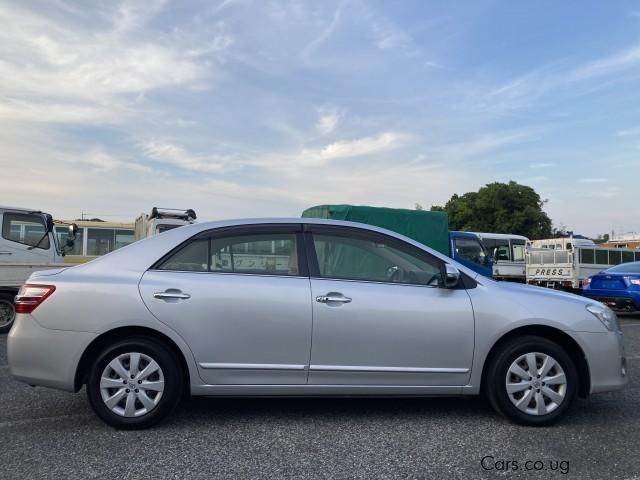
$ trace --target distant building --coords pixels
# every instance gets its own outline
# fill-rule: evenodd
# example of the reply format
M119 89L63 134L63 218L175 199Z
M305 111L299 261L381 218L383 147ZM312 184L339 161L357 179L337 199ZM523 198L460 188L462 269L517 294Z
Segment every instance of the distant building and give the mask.
M616 236L601 245L601 246L605 247L622 248L626 248L635 249L640 248L640 234L636 233L629 233L625 234Z

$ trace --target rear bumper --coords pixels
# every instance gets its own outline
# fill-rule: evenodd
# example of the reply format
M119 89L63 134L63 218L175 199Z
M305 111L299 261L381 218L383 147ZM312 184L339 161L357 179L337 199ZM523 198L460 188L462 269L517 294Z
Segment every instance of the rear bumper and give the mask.
M586 357L590 373L590 393L596 393L620 390L627 385L629 378L627 363L624 354L623 339L622 334L617 332L595 333L579 332L577 334Z
M605 304L615 311L620 312L633 312L640 311L640 292L632 292L621 290L586 289L582 292L585 297L591 298Z
M33 385L40 385L70 391L75 391L74 379L78 363L84 350L95 337L95 333L77 332L47 329L38 324L31 315L18 314L7 340L7 351L10 373L18 380Z

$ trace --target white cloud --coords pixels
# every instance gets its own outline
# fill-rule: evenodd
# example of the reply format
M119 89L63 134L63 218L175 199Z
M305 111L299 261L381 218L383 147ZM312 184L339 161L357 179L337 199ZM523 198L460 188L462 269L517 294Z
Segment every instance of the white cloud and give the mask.
M566 81L581 81L596 77L612 75L630 68L640 66L640 46L634 46L623 51L592 61L573 70L568 77Z
M143 165L117 157L107 152L100 148L94 148L78 154L68 160L69 162L82 164L90 167L95 171L102 172L116 169L133 170L139 172L149 173L153 171L150 167Z
M179 146L169 142L155 142L151 141L142 146L143 153L149 159L183 169L208 173L219 173L225 168L225 159L219 156L209 155L194 155L189 153Z
M377 13L372 7L365 8L364 17L369 19L374 45L379 49L385 51L398 51L409 57L419 56L422 52L421 48L416 44L410 34L404 29L398 27L386 17ZM426 66L436 66L434 64Z
M321 165L336 159L364 156L377 154L394 150L406 145L410 141L412 137L406 133L394 132L384 132L375 136L365 137L349 140L338 141L319 148L311 149L304 149L292 157L297 157L297 163L303 165Z
M627 129L624 129L617 132L616 135L621 137L634 136L640 136L640 125L639 127L635 127Z
M543 176L532 176L534 177L529 177L521 179L521 182L525 184L530 183L537 183L542 182L547 180L547 177Z
M578 179L578 183L588 184L592 184L607 183L609 180L607 178L599 177L596 177L592 178L584 178Z
M472 158L490 152L529 141L539 132L535 129L520 129L516 130L499 131L482 134L460 142L432 146L427 151L427 157L443 161L459 161Z
M304 62L310 65L313 54L328 41L338 28L341 19L344 3L341 3L334 11L331 19L311 41L303 48L300 55Z
M557 164L553 162L541 162L537 163L533 163L529 165L529 168L535 169L542 168L549 168L557 166Z
M156 89L190 85L204 82L210 75L210 68L198 62L191 45L155 37L152 41L140 31L164 6L164 0L150 3L127 2L108 4L112 9L102 13L107 22L98 23L93 30L87 28L87 19L67 15L64 22L55 21L42 10L28 10L28 4L0 6L0 80L0 116L27 121L45 121L73 123L111 121L118 118L122 122L127 121L125 110L131 110L140 99L139 94ZM207 49L208 54L220 53L232 43L225 31L219 31L209 44L197 47Z
M615 187L609 187L602 189L594 189L586 192L586 197L599 198L606 199L616 197L620 194L619 188Z
M340 112L338 110L331 108L320 108L319 111L319 118L316 127L316 129L320 135L326 135L332 133L336 128L340 120L341 116Z
M634 45L624 50L603 57L572 66L567 66L567 62L560 63L556 62L530 71L509 80L496 87L490 87L483 92L476 86L472 87L467 94L465 106L482 112L509 113L515 110L533 106L545 96L552 92L562 91L566 95L582 95L612 84L636 79L640 65L640 45Z

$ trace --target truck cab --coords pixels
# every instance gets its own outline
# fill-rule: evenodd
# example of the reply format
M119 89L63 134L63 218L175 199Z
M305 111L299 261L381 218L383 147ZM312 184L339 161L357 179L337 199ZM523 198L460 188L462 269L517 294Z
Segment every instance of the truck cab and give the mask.
M526 277L525 254L527 246L530 242L528 238L524 236L512 234L488 233L476 233L480 239L488 254L493 261L493 278L496 280L501 280L522 283L526 283Z
M12 207L0 206L0 333L9 330L15 316L14 298L20 287L34 271L63 267L63 258L67 250L72 247L78 227L74 224L69 226L69 231L65 245L60 245L54 232L54 223L51 215L38 210Z
M39 211L9 207L0 207L0 222L2 226L2 233L0 237L0 261L13 263L34 262L38 263L52 262L50 263L61 262L64 254L52 233L53 227L53 220L51 215Z
M470 232L456 231L449 232L450 244L450 252L449 256L458 262L482 275L490 278L492 277L493 263L492 259L487 253L478 234Z

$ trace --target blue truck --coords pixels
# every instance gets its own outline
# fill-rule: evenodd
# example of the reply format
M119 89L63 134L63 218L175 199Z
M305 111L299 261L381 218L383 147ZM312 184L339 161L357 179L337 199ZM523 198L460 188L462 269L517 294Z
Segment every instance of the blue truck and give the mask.
M373 225L397 232L434 249L452 258L463 265L487 277L492 278L493 262L487 253L480 238L476 233L458 231L448 231L448 216L446 212L436 211L413 210L340 204L338 205L319 205L306 209L301 216L305 217L352 221Z

